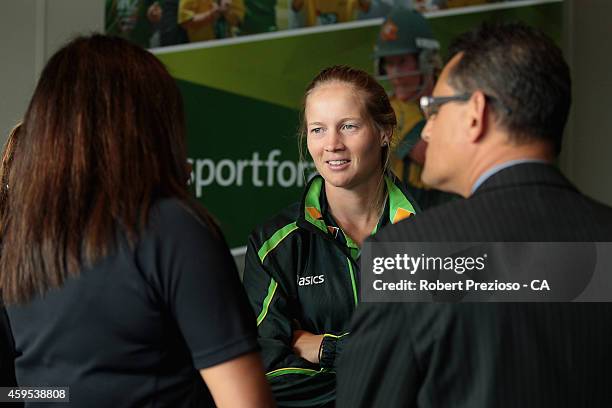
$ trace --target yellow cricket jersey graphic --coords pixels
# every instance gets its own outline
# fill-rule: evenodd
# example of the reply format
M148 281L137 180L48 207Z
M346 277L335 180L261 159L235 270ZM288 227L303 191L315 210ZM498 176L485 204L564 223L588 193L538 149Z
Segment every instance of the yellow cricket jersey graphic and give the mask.
M217 0L180 0L178 10L178 23L181 24L189 21L197 14L208 12L213 8L213 4ZM186 27L187 34L190 42L210 40L216 38L214 26L214 22L197 27ZM237 26L244 20L245 9L243 0L232 0L228 13L226 13L227 22L232 28ZM230 32L225 34L229 36Z
M393 152L409 133L423 118L418 105L414 102L405 102L400 100L395 97L391 97L390 101L396 115L398 124L397 127L397 133L392 143L391 147ZM408 180L402 180L413 186L419 188L428 188L421 180L422 166L411 162L410 165ZM391 157L391 170L401 179L404 173L404 163L402 159L393 153Z
M474 5L484 4L488 2L488 0L447 0L447 4L446 5L448 8L461 7L469 6Z
M356 17L356 13L360 7L360 5L360 0L305 0L303 8L305 16L305 26L312 26L317 25L317 19L323 20L325 24L353 21ZM367 6L368 2L361 0L361 3L365 5L360 8L367 10Z

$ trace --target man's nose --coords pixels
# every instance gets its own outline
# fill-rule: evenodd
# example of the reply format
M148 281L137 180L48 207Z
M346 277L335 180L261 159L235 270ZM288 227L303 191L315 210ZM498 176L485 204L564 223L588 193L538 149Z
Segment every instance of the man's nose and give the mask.
M429 142L430 140L432 123L433 121L431 117L427 120L427 121L424 127L421 132L421 137L424 141Z

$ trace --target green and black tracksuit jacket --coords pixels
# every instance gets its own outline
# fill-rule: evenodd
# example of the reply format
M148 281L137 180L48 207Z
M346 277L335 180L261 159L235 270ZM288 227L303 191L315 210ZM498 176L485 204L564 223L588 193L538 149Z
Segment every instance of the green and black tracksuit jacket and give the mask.
M359 246L339 228L328 211L323 178L317 175L308 183L302 201L288 207L270 221L255 230L249 238L244 275L244 285L257 318L258 333L267 377L279 406L292 407L315 407L332 404L335 399L335 375L336 363L346 341L351 338L347 331L350 318L359 301ZM388 224L397 222L415 213L415 207L408 198L406 191L393 176L386 176L385 180L388 196L384 211L373 233ZM292 348L293 332L296 328L325 336L319 354L321 364L313 364L295 354Z

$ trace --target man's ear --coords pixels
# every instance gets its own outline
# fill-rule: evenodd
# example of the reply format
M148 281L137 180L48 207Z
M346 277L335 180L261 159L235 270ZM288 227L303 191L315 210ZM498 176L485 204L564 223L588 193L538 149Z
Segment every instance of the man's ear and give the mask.
M466 117L469 141L473 143L479 142L486 132L488 123L487 112L486 106L487 102L485 94L482 91L478 90L473 92L467 103L467 108Z

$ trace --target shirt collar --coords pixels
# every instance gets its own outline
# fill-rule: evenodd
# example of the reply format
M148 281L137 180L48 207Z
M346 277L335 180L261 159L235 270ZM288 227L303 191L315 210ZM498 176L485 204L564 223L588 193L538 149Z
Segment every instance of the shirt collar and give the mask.
M529 159L517 159L504 162L500 164L494 166L482 173L473 185L471 191L471 195L488 179L495 174L505 169L519 164L530 163L547 163L547 161L542 159Z

